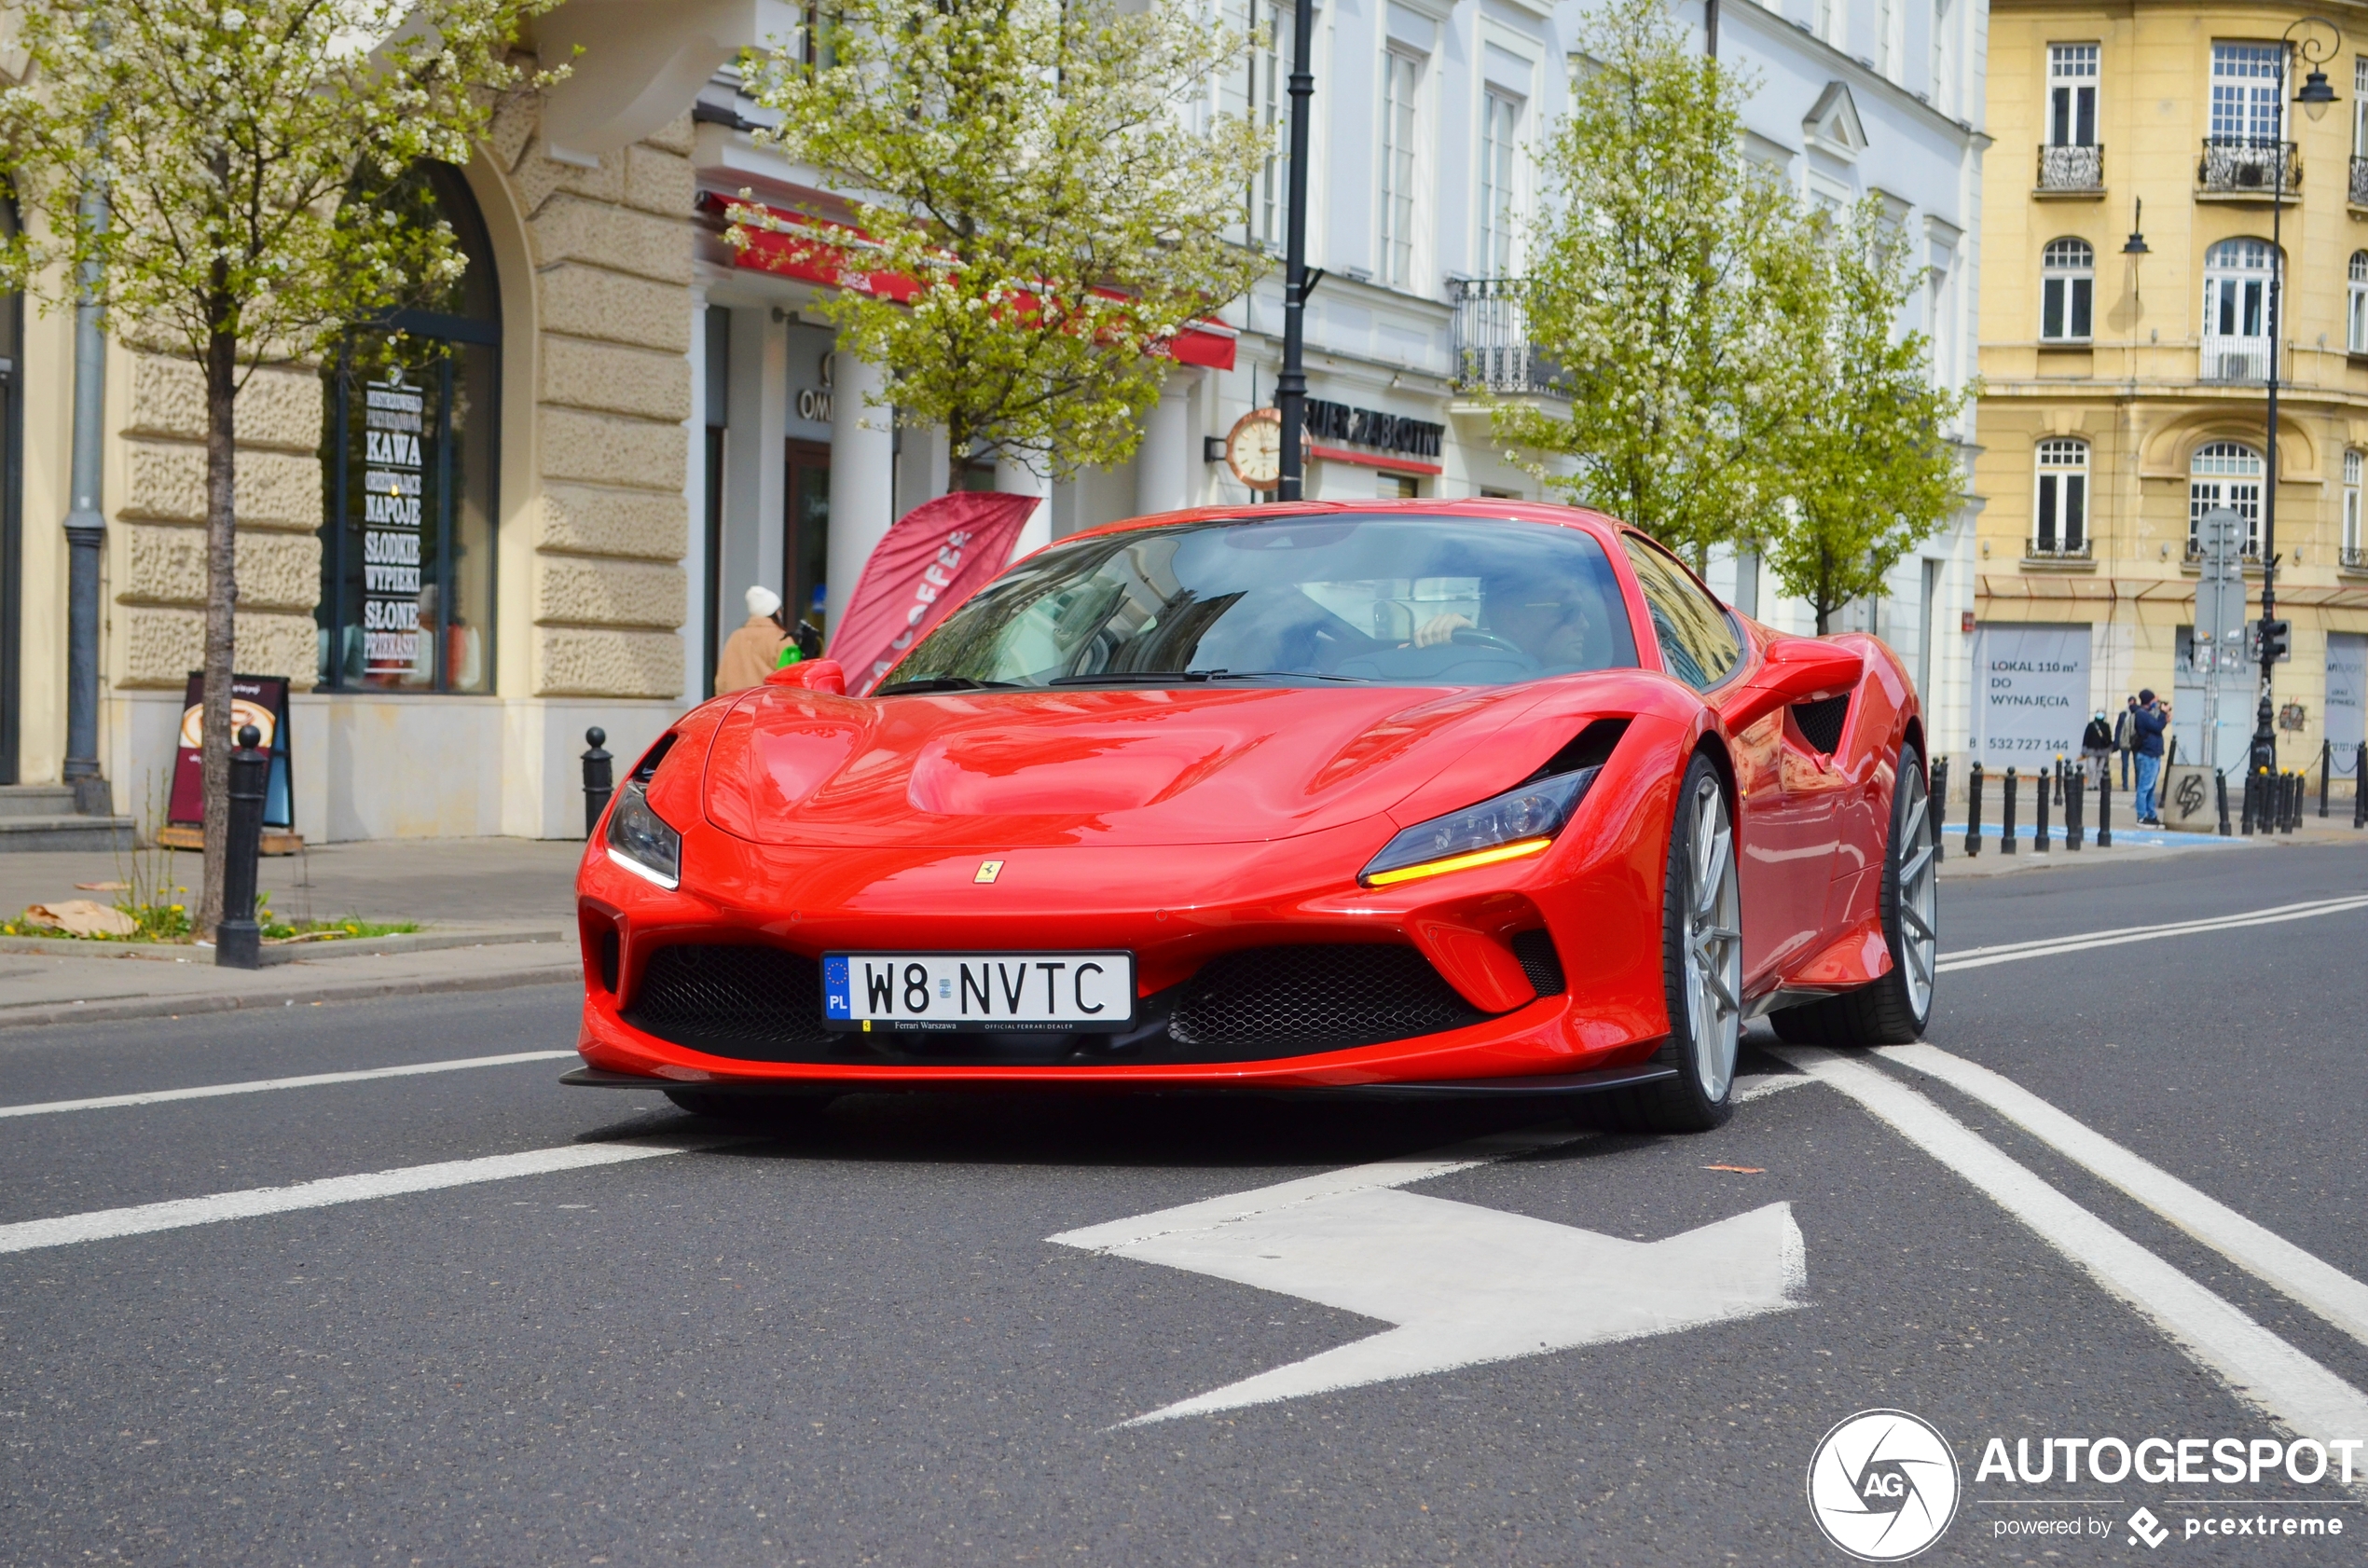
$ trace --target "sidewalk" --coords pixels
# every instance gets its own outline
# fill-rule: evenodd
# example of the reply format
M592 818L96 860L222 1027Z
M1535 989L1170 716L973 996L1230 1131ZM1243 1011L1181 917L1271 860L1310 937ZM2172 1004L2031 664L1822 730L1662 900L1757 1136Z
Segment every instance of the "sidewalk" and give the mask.
M217 969L210 948L0 938L0 1027L183 1014L572 981L581 973L572 904L572 874L582 846L574 842L496 839L377 841L311 847L304 855L263 860L259 882L282 917L419 921L421 932L364 941L266 948L267 968L255 971ZM77 889L77 884L128 880L131 857L97 852L0 854L0 910L12 916L29 903L76 898L112 901L112 892ZM190 888L183 902L197 902L202 858L186 852L174 858L173 885Z
M1994 876L2038 870L2120 865L2192 854L2258 852L2334 845L2368 845L2368 831L2351 829L2348 808L2323 820L2306 813L2301 830L2292 833L2222 836L2147 829L2115 827L2112 846L2097 846L2092 827L2083 846L2075 851L2065 845L2060 822L2051 824L2050 848L2037 851L2028 822L2019 828L2016 853L2002 853L2000 829L1995 822L1984 823L1981 852L1976 856L1965 855L1962 825L1947 823L1944 833L1945 857L1939 874L1945 879Z

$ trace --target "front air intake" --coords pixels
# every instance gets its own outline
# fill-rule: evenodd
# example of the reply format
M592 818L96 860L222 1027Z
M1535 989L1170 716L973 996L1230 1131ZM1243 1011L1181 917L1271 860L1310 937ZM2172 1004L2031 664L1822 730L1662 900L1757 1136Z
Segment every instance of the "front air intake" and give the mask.
M1389 944L1313 944L1250 949L1215 957L1185 986L1168 1030L1180 1045L1216 1049L1263 1048L1277 1056L1287 1048L1315 1052L1383 1043L1468 1026L1489 1016L1467 1003L1420 953L1411 946Z

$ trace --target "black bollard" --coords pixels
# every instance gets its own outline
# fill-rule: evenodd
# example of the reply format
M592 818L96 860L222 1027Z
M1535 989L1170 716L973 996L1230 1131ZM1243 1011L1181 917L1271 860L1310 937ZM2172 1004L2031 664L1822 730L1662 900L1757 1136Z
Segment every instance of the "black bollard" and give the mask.
M2046 853L2051 848L2049 827L2049 799L2055 781L2056 770L2051 768L2048 773L2039 777L2034 817L2034 852Z
M1930 788L1928 792L1929 805L1933 818L1933 834L1934 857L1936 863L1945 860L1945 823L1948 784L1949 768L1946 758L1932 763Z
M595 832L613 792L613 758L604 749L605 731L596 725L585 732L589 750L583 753L582 762L585 811L585 836L588 840Z
M2231 836L2231 823L2224 769L2215 769L2218 813L2218 829L2220 836Z
M2241 805L2241 835L2250 837L2255 833L2258 817L2258 770L2250 768L2246 772Z
M1980 834L1984 774L1982 764L1976 760L1971 763L1968 776L1968 807L1963 852L1969 857L1977 856L1981 846Z
M260 968L260 931L255 916L263 808L266 799L268 754L258 750L261 737L256 725L241 725L229 758L228 813L224 876L224 915L214 934L216 966L253 970Z
M2355 750L2353 825L2356 830L2368 825L2368 742L2361 742Z
M2086 764L2076 764L2068 773L2065 779L2065 843L2068 850L2078 851L2084 847L2085 828L2084 824L2087 774Z
M2287 813L2284 831L2290 833L2298 831L2302 824L2305 794L2304 775L2298 770L2290 770L2287 776Z
M2332 758L2332 738L2322 738L2322 750L2318 816L2324 820L2329 815L2329 791Z
M2004 782L2001 822L2002 826L2001 848L2003 855L2017 852L2017 817L2018 784L2018 770L2011 765L2007 770Z
M2098 792L2099 811L2098 829L2095 841L2099 847L2110 847L2112 844L2111 820L2111 799L2112 778L2111 768L2101 770Z

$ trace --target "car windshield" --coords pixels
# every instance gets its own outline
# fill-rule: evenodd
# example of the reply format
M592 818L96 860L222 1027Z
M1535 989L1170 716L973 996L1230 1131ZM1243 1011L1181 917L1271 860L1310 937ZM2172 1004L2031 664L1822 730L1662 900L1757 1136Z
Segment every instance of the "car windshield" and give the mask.
M1335 681L1422 685L1500 685L1548 675L1635 666L1635 647L1618 581L1603 548L1589 532L1549 524L1395 514L1383 516L1241 516L1144 529L1058 544L1016 566L957 610L901 663L881 693L994 685L1031 687L1216 681L1282 683Z

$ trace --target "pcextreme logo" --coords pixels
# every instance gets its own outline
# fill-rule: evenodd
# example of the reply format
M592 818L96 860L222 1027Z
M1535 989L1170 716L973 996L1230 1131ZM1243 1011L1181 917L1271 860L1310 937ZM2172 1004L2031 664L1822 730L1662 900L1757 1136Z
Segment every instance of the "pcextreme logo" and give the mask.
M1953 1519L1960 1500L1960 1471L1950 1445L1934 1426L1911 1413L1893 1410L1869 1410L1849 1417L1828 1431L1814 1451L1808 1472L1808 1495L1813 1518L1825 1536L1841 1550L1865 1561L1892 1562L1912 1558L1940 1537Z

